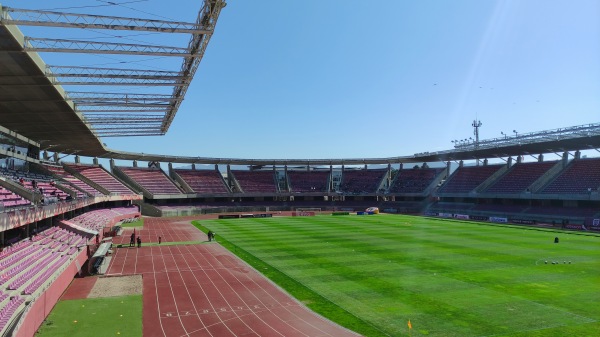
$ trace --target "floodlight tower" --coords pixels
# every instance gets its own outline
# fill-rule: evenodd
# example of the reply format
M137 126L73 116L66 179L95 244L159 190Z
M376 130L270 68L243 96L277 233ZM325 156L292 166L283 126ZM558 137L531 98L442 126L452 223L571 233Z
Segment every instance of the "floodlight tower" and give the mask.
M481 121L480 121L476 119L476 120L473 121L472 125L474 129L475 141L475 149L478 149L479 145L479 129L482 125Z

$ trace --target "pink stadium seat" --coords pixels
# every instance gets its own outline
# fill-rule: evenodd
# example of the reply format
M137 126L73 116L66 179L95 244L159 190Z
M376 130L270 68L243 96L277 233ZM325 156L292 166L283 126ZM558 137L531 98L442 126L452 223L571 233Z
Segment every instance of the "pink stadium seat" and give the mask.
M0 187L0 204L7 208L29 205L32 203L30 201L22 197L3 187Z
M446 169L444 168L415 168L411 169L405 169L399 170L389 190L389 193L420 193L424 192L426 188L430 186L433 181Z
M85 197L85 194L78 190L81 190L93 196L96 195L102 195L102 193L98 191L84 182L77 178L72 175L68 172L61 166L57 166L43 165L49 171L57 178L61 180L61 185L64 181L64 184L74 186L73 190L77 191L77 197L80 198Z
M344 170L342 176L342 180L339 188L341 192L354 194L367 193L376 193L387 172L387 169L362 169L360 170Z
M329 191L330 171L300 171L288 170L287 174L291 192L294 193L323 192Z
M583 159L573 160L562 173L551 182L543 189L542 193L563 194L583 194L593 191L598 191L600 188L600 158L595 158L593 159Z
M195 193L202 194L225 194L229 193L222 176L220 172L216 170L192 170L176 169L175 171L190 187Z
M516 164L511 167L510 170L499 179L484 192L488 193L518 193L525 192L530 185L532 184L557 163L555 160L550 162L543 162L521 163Z
M118 167L122 172L144 189L152 194L182 194L182 192L166 175L160 168L140 168Z
M450 177L439 190L439 193L468 193L473 191L478 186L505 165L485 165L483 166L467 166L459 167Z
M88 179L101 186L107 190L111 193L118 194L133 194L135 193L125 186L119 181L101 167L97 166L81 165L70 164L66 166L76 171Z
M275 180L275 175L273 171L254 171L232 170L231 172L235 178L244 193L270 193L277 192L278 189Z

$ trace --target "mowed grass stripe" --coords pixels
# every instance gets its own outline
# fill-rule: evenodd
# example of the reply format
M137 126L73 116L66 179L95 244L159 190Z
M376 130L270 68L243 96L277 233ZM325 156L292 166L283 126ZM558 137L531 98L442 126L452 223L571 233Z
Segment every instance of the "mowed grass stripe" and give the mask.
M204 225L245 250L356 315L382 328L391 336L406 335L405 320L410 319L421 328L419 333L438 336L478 336L514 333L527 330L545 330L548 336L558 336L553 328L564 325L588 325L599 312L584 298L598 299L597 282L592 282L598 270L598 251L589 248L598 244L599 238L524 229L435 220L426 218L382 215L370 217L349 216L201 221ZM536 265L548 257L574 260L572 265ZM568 303L569 294L580 296L587 305ZM504 325L504 319L512 315L526 318ZM580 279L590 280L582 287L572 287ZM551 244L555 235L561 236L562 244ZM473 300L464 300L464 296L472 296Z
M290 231L294 231L293 240L274 234L273 237L280 241L284 241L289 245L297 245L301 243L306 255L310 256L312 250L308 249L313 246L320 247L319 253L313 253L320 255L323 251L331 255L335 255L335 251L329 247L323 247L322 240L330 240L326 243L346 248L356 246L356 240L360 241L361 245L359 251L363 252L365 251L372 255L378 251L387 255L392 254L398 249L397 240L406 240L406 236L398 237L398 236L390 238L388 233L380 235L369 235L367 239L363 234L346 234L353 232L347 228L343 228L348 231L337 239L327 238L311 242L305 236L297 235L302 232L310 234L310 231L299 229L290 228ZM492 259L498 262L505 260L516 264L513 255L524 255L522 252L517 254L514 249L508 251L505 246L491 245L485 248L482 244L478 245L470 245L470 241L466 241L465 246L461 245L464 240L457 244L449 244L441 243L434 247L435 249L429 251L428 258L443 258L460 262L462 258L474 255L480 255L484 251L488 252L486 259ZM401 248L410 251L417 247L422 246L423 241L433 242L430 240L420 239L422 240L413 240L414 247L403 247ZM387 248L385 240L390 241L394 248ZM462 256L458 256L457 251L457 246L463 250ZM263 242L263 245L269 246L273 246L273 241ZM281 251L281 248L274 248L273 251ZM345 250L340 250L339 253L345 255ZM252 238L245 233L243 235L247 238ZM540 256L539 248L535 252ZM453 251L457 256L451 256ZM252 247L257 248L257 246L251 245ZM506 257L507 254L512 256ZM456 242L459 240L452 240Z
M445 252L433 252L433 253L440 254L440 256L446 256L445 258L449 259L447 260L452 260L452 257L448 258L448 255L445 254ZM486 256L484 260L490 259L488 258L494 254L496 254L495 250L492 249L490 253ZM529 256L526 260L526 264L529 265L531 264L531 260ZM272 247L274 243L270 242L266 244L268 247ZM276 248L270 250L274 251L280 251L280 248ZM463 255L473 255L472 251L465 254ZM503 254L497 254L497 256L503 256ZM302 238L301 242L302 241L306 242L306 240ZM431 251L430 249L430 255L433 255ZM360 243L365 245L365 242ZM459 263L464 264L462 261ZM313 253L305 253L307 254L311 254ZM484 261L484 265L486 263L488 263ZM310 252L310 250L306 250L308 251ZM542 254L539 255L542 256ZM436 259L438 259L437 256ZM412 247L407 247L410 248Z
M351 295L342 299L347 303L346 308L352 311L352 309L361 311L364 306L363 297L368 296L369 298L380 297L386 298L391 295L390 291L397 289L397 285L393 284L396 278L391 282L387 282L385 278L381 277L375 280L364 280L364 272L359 265L359 269L353 268L344 268L341 264L335 263L328 267L329 263L329 259L322 257L322 254L317 253L315 257L310 261L313 266L326 266L321 268L323 270L337 268L338 272L334 277L353 280L353 276L357 276L358 283L355 279L353 284L348 282L343 284ZM335 301L337 296L344 295L344 293L335 292L331 293L327 292L328 288L320 289L320 285L330 284L333 279L324 277L318 279L318 283L310 285L314 288L319 288L320 292ZM427 297L420 298L420 295L406 291L401 293L410 295L404 301L407 305L411 302L418 302L429 301ZM479 327L485 325L484 321L471 322L474 326ZM448 307L445 311L452 311L452 307ZM369 263L371 258L364 261ZM354 303L357 298L359 303ZM458 334L464 334L464 332L458 332ZM347 262L347 257L343 260ZM406 311L415 311L413 309ZM357 304L355 305L347 305L349 304Z
M479 246L492 252L497 252L498 255L506 254L519 255L523 255L523 250L530 250L534 252L540 253L540 249L533 247L520 247L520 251L515 251L515 244L520 240L517 238L513 241L504 234L502 234L502 242L497 239L484 241L485 237L482 235L476 235L471 233L467 230L455 227L446 229L449 236L453 237L457 240L447 240L450 242L460 241L460 246L464 248L470 247L475 248ZM338 232L331 232L321 229L319 233L315 234L313 229L309 227L300 229L288 228L289 231L294 231L294 235L286 234L289 232L285 230L286 236L277 235L277 231L283 230L278 227L267 226L262 229L254 226L251 231L257 233L263 232L264 233L272 232L266 236L270 237L277 237L281 240L294 240L306 242L308 238L311 239L313 234L321 240L327 240L330 233L340 233ZM345 223L338 226L339 229L348 230L348 234L341 236L336 236L342 240L350 239L354 237L362 241L366 240L365 232L369 237L376 236L384 240L389 236L389 240L396 244L398 240L408 239L407 235L395 235L393 231L397 229L378 231L374 229L365 229L360 233L356 233L351 223ZM428 234L425 230L425 235L420 235L421 240L427 240ZM298 236L298 233L303 233L311 235L311 237L302 236ZM543 245L551 244L551 241L547 241ZM499 228L500 231L506 232L504 228ZM523 244L532 244L523 240ZM487 232L486 236L490 237L490 232ZM331 239L330 242L335 242L335 239ZM469 236L474 238L470 240ZM434 228L433 226L426 229ZM246 238L252 239L250 236ZM417 238L413 237L414 241ZM246 226L244 224L239 226ZM242 228L237 227L238 230Z

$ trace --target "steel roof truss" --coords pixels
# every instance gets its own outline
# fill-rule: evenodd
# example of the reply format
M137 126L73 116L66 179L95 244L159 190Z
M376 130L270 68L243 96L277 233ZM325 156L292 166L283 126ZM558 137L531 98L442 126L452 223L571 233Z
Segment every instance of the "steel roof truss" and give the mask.
M147 31L161 33L212 34L213 29L208 29L196 23L188 23L184 22L123 17L68 13L50 11L22 9L3 7L2 20L3 24L72 28L104 29L115 30L138 31ZM10 12L10 16L6 14Z

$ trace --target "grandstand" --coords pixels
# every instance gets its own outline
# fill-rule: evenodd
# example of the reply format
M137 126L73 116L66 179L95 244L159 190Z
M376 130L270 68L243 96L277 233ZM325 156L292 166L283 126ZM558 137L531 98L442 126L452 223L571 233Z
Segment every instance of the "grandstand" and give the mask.
M218 170L186 170L180 169L173 171L175 177L179 177L181 184L188 187L187 191L191 193L210 195L213 194L225 194L230 193L224 181L223 177Z
M77 197L80 198L90 195L88 196L102 195L102 193L92 187L79 179L75 177L65 170L62 166L45 165L42 167L52 174L57 180L64 181L65 184L71 186L73 190L77 191Z
M400 213L489 222L550 227L559 230L600 231L600 158L582 158L581 151L600 148L600 124L579 125L457 144L452 149L385 158L265 159L243 158L218 158L127 152L107 148L102 142L102 137L163 135L167 132L183 100L214 30L225 0L204 0L195 24L136 18L130 22L122 18L85 15L62 15L0 7L4 14L0 26L0 156L6 163L0 172L0 335L32 336L45 318L47 302L54 305L76 273L83 273L105 236L114 234L120 222L145 216L196 215L230 213L271 215L311 208L329 212L362 212L368 207L378 207L383 213ZM168 52L151 45L127 45L142 56L180 56L183 60L179 71L46 65L38 52L57 52L61 45L43 45L41 39L25 37L19 29L20 25L32 25L190 34L190 43L185 47L172 47ZM167 87L168 93L126 94L67 90L75 82L91 86ZM127 52L124 44L105 44L88 51L83 45L73 52L100 53ZM544 155L562 155L559 160L543 161ZM212 165L214 169L196 169L194 165ZM535 162L525 162L526 156L535 156ZM160 163L168 165L168 170L162 170ZM103 166L99 161L108 161L111 165ZM138 167L138 163L148 163L148 167Z
M473 191L484 182L502 169L506 169L506 166L492 165L485 165L483 166L461 166L453 173L439 190L439 194L450 193L468 193Z
M542 189L542 193L578 194L585 194L598 193L600 186L600 159L580 159L571 161L569 165L563 170L548 185Z
M182 193L180 189L175 184L162 170L155 168L138 168L118 167L114 167L113 172L120 175L124 181L127 181L134 185L139 186L140 189L152 195L177 195Z
M518 193L530 191L530 186L545 173L552 168L552 166L562 164L559 162L551 162L519 163L511 167L505 175L495 181L497 182L484 191L488 193Z
M359 195L372 193L376 193L384 188L381 186L386 184L384 180L387 176L389 170L383 169L363 169L361 170L344 170L342 174L342 180L339 189L342 193L355 194Z
M438 183L446 171L446 169L436 168L414 168L410 169L398 170L397 174L389 190L390 193L397 193L401 194L408 193L424 193Z
M1 187L0 190L0 199L3 208L12 208L14 207L30 205L31 203L30 201L5 188Z
M303 171L289 170L287 175L289 183L290 189L293 193L312 193L314 192L325 193L329 191L330 171Z
M275 173L272 171L253 171L231 170L230 172L233 179L235 181L234 186L236 186L235 190L241 193L267 193L274 194L278 189L275 178Z
M90 165L78 165L70 164L65 166L66 169L71 171L71 173L92 186L97 186L97 189L104 192L104 194L133 194L132 190L126 187L124 183L115 178L112 174L103 169L102 167Z

